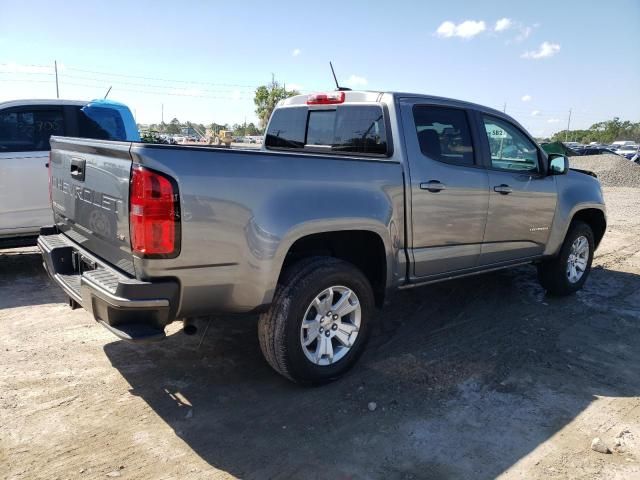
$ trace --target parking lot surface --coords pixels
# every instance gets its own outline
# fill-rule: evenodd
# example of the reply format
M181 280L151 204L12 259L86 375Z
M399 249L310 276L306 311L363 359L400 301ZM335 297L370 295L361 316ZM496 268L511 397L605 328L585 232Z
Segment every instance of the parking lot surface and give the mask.
M212 319L205 336L186 337L175 323L167 340L147 347L118 341L81 309L71 311L62 292L47 279L36 248L0 251L0 478L21 479L47 478L245 478L308 479L547 478L640 479L640 190L636 188L605 188L609 226L585 289L571 298L549 298L537 284L534 268L529 266L397 293L379 316L369 348L357 366L342 380L320 388L299 388L272 372L259 352L255 318L221 317ZM593 438L600 437L613 453L603 454L590 449Z

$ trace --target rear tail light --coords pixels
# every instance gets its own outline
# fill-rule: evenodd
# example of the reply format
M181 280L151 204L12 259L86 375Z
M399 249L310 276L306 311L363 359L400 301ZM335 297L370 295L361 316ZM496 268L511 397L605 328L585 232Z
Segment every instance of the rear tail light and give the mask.
M342 91L336 91L338 92L322 93L317 93L309 95L306 104L310 105L340 104L345 102L345 93Z
M177 185L174 180L169 177L139 165L133 165L130 186L130 234L132 251L140 256L152 258L172 258L178 255L180 247L180 227L179 198Z

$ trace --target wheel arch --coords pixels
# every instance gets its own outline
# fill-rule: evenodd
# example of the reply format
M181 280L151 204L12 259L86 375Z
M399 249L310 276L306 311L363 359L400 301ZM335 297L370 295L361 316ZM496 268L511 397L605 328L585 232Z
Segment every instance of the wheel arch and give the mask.
M392 273L396 270L393 253L386 229L376 228L354 228L352 224L345 225L340 230L335 228L330 231L307 232L301 235L297 235L289 240L282 254L278 278L279 282L284 272L292 265L303 259L316 256L327 256L340 259L348 262L360 269L370 282L374 292L376 305L382 307L387 289L392 282Z
M581 221L589 225L593 232L595 248L598 247L606 231L606 217L603 211L597 208L584 208L574 213L570 223L572 224L577 221Z
M595 248L599 245L606 231L606 215L603 203L587 202L574 205L572 209L568 210L559 209L556 214L549 239L544 254L548 258L558 254L573 222L577 221L583 221L589 225L594 232Z

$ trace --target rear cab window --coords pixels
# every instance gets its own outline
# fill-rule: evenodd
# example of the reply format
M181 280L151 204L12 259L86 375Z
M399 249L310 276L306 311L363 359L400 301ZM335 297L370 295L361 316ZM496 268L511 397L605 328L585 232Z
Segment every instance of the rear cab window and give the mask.
M266 135L265 143L266 149L282 149L303 151L372 156L390 156L390 145L384 111L382 105L343 104L324 108L310 108L305 106L282 107L275 110Z
M124 123L119 111L106 107L88 105L77 109L79 137L107 140L126 140L127 136Z

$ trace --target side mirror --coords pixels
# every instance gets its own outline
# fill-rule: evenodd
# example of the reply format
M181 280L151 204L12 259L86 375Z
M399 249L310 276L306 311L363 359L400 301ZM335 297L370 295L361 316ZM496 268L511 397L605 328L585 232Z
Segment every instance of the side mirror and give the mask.
M550 175L559 175L566 174L569 169L569 159L564 155L551 153L548 157L549 167L549 171L548 169Z

